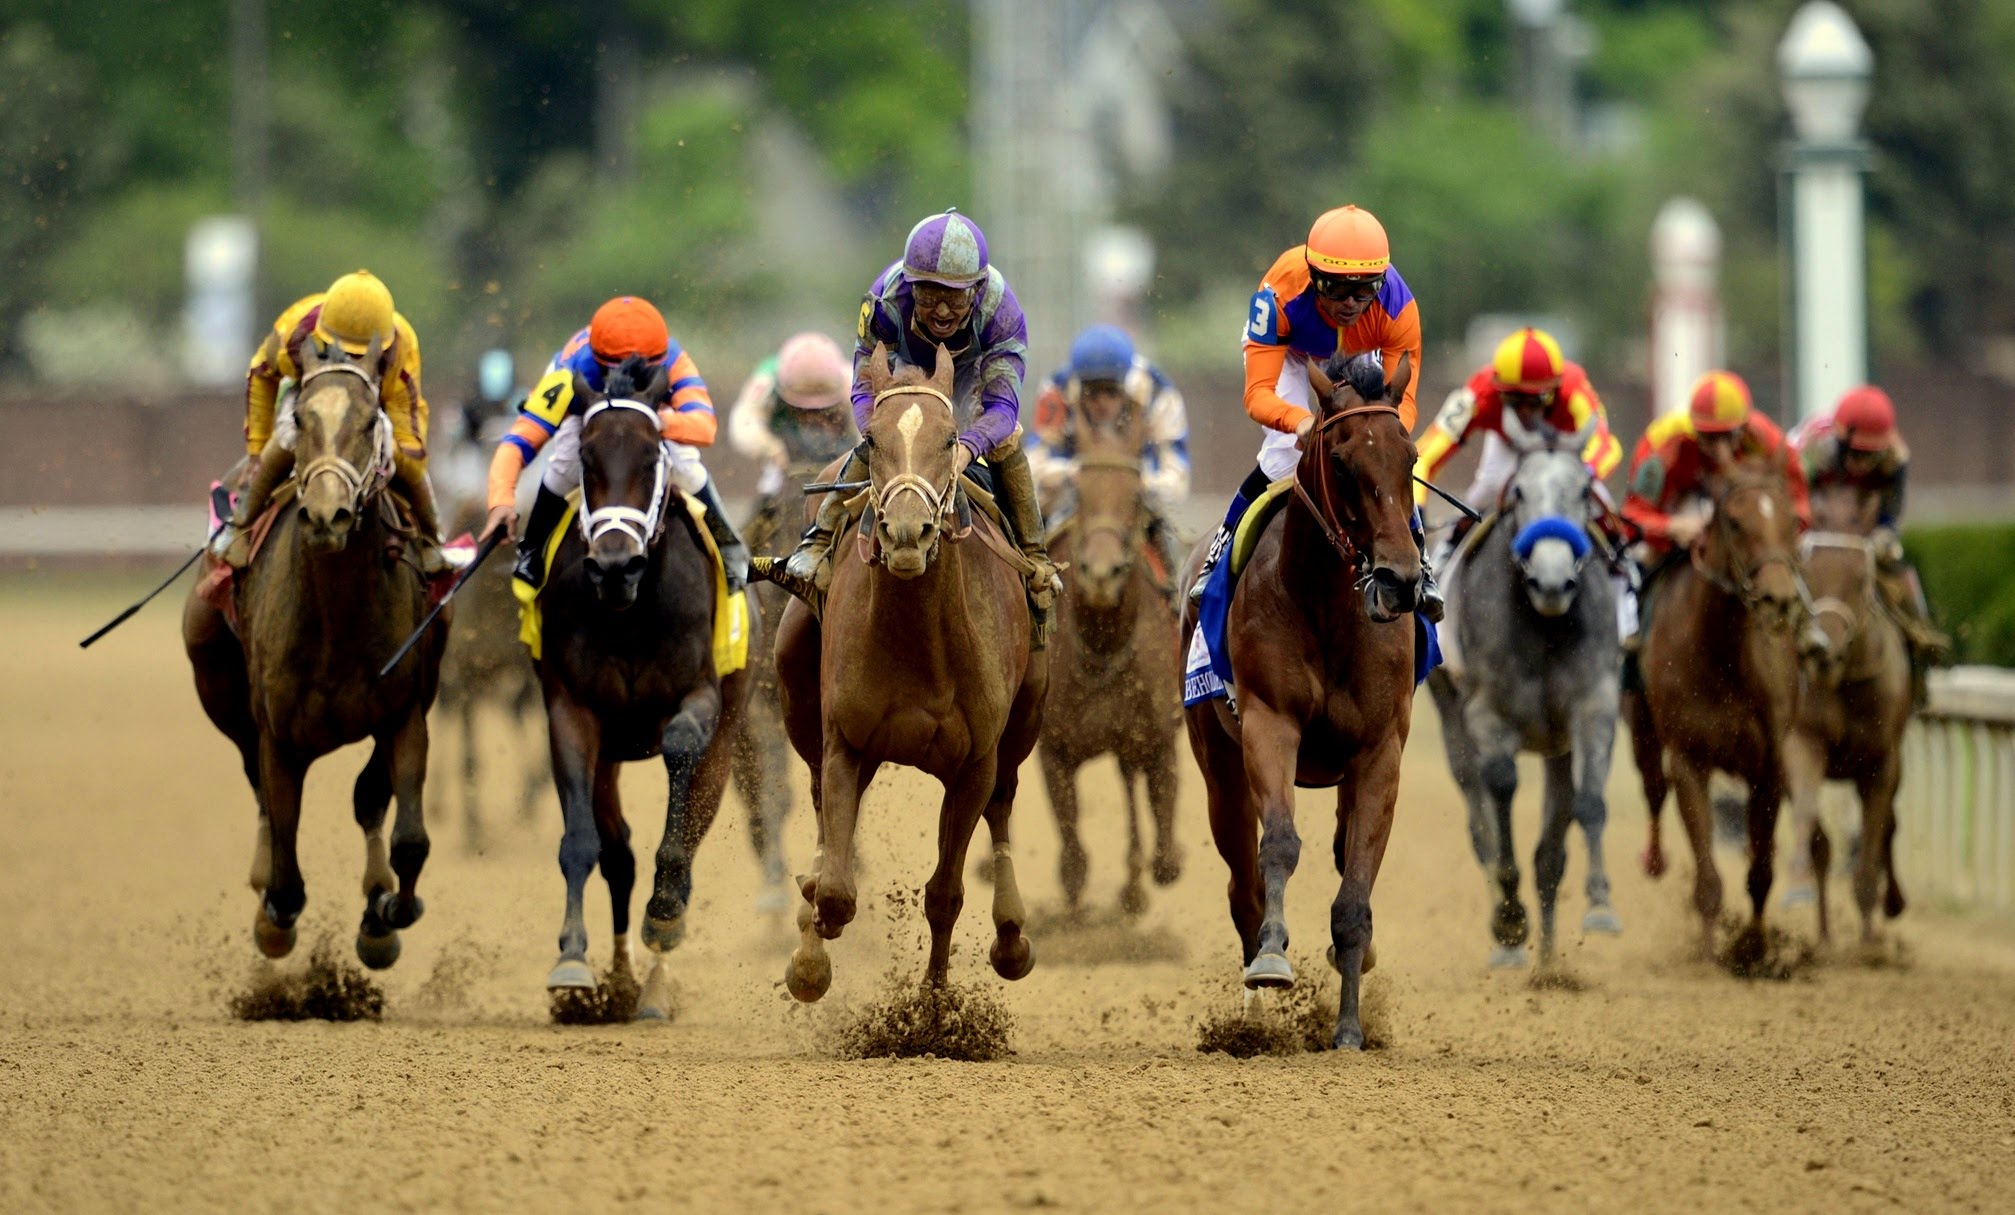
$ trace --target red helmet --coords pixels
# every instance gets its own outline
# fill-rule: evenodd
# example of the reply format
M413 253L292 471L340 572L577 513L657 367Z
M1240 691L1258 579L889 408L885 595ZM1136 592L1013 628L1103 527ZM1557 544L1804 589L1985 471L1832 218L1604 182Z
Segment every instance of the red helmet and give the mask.
M1874 452L1886 449L1892 442L1896 424L1894 407L1890 397L1881 389L1871 385L1862 385L1845 393L1836 406L1831 426L1851 450Z
M1747 420L1752 406L1751 393L1742 378L1732 372L1711 370L1697 380L1690 394L1689 411L1694 430L1699 434L1728 433L1741 429Z
M1514 333L1502 341L1496 349L1492 363L1494 379L1500 388L1517 393L1536 394L1558 388L1564 374L1565 359L1557 342L1549 333L1528 326Z
M660 312L649 302L639 297L624 296L609 300L595 311L589 329L590 347L599 363L613 365L632 355L641 355L649 359L662 359L669 349L668 328Z

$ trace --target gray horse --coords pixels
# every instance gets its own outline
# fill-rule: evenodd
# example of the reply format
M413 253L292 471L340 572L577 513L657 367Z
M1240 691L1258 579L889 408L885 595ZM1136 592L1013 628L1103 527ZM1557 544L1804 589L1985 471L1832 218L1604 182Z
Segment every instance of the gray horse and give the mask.
M1588 907L1582 930L1614 934L1622 927L1612 907L1601 842L1607 812L1604 795L1619 708L1621 654L1616 591L1589 531L1595 485L1579 456L1589 433L1529 432L1506 410L1507 439L1522 456L1494 524L1462 555L1450 574L1449 610L1460 673L1443 668L1430 679L1453 775L1467 802L1472 845L1493 889L1493 966L1524 965L1528 926L1511 832L1511 807L1517 784L1516 756L1522 749L1545 757L1544 821L1533 860L1540 905L1540 962L1554 957L1556 905L1570 823L1580 822L1589 846Z

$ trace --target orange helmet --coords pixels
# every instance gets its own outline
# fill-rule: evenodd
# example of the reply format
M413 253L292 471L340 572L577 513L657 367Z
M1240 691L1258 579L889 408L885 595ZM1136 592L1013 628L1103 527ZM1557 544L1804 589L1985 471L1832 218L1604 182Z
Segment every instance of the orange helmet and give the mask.
M1385 229L1373 215L1351 204L1325 212L1315 221L1306 242L1306 260L1312 271L1320 274L1349 277L1372 277L1384 274L1390 266L1389 242Z
M1752 406L1751 393L1743 379L1734 373L1725 371L1709 371L1696 381L1690 394L1689 412L1694 430L1698 433L1728 433L1741 429L1747 420Z
M1560 346L1549 333L1527 326L1504 339L1496 349L1492 362L1495 381L1501 389L1526 394L1539 394L1558 388L1564 374L1565 362Z
M1863 384L1845 393L1836 406L1831 426L1851 449L1867 452L1883 451L1891 444L1895 430L1895 414L1892 401L1881 388Z
M669 349L668 328L660 312L649 302L639 297L623 296L606 301L594 314L589 329L590 347L597 360L604 364L613 365L632 355L641 355L649 359L661 359Z

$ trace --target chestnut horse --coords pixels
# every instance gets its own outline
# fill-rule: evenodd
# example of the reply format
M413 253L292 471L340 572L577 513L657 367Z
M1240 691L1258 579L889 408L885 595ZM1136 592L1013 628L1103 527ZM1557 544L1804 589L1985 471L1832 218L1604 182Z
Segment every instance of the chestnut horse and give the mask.
M1798 698L1798 628L1805 612L1797 545L1800 524L1781 471L1773 466L1738 465L1729 475L1711 479L1712 516L1685 559L1673 562L1661 575L1652 618L1644 623L1640 657L1644 691L1626 696L1626 714L1650 816L1645 868L1655 876L1665 869L1660 814L1670 780L1696 861L1695 892L1703 956L1711 957L1723 890L1714 858L1708 778L1717 769L1748 782L1747 822L1751 855L1747 883L1753 914L1746 941L1760 943L1764 909L1772 881L1774 833L1784 788L1783 742L1794 721Z
M1341 995L1332 1044L1339 1049L1364 1047L1359 1011L1360 977L1373 963L1371 895L1395 815L1402 752L1410 727L1421 563L1410 529L1415 448L1397 409L1412 371L1404 356L1389 384L1376 355L1336 360L1311 376L1318 402L1315 427L1303 442L1292 498L1262 536L1233 593L1226 633L1238 710L1217 697L1185 710L1191 745L1205 779L1213 837L1230 870L1229 907L1242 944L1247 988L1292 985L1283 897L1300 854L1295 818L1296 786L1337 789L1334 857L1341 880L1330 914L1330 959L1341 975ZM1205 552L1194 551L1178 585L1191 586ZM1184 610L1184 639L1197 627L1197 607Z
M1135 781L1143 776L1156 831L1152 879L1165 887L1181 874L1181 848L1174 838L1176 733L1180 727L1180 669L1174 609L1147 569L1149 509L1144 494L1141 463L1143 417L1130 398L1115 386L1087 386L1075 406L1078 443L1075 513L1053 533L1051 558L1064 565L1064 602L1052 646L1052 681L1038 750L1062 841L1061 880L1070 910L1078 909L1086 883L1086 856L1078 831L1077 769L1107 752L1117 759L1125 795L1129 843L1120 906L1131 915L1145 910L1146 896L1141 881L1145 863Z
M296 851L303 783L310 764L342 746L370 737L374 748L353 789L354 815L365 836L364 910L355 947L361 961L374 969L392 966L401 952L400 933L424 911L415 884L430 851L422 803L428 744L427 713L436 695L448 620L444 618L387 677L377 678L378 668L420 621L429 606L426 582L404 553L407 530L386 493L393 455L392 424L379 405L376 342L356 361L333 345L326 355L304 348L303 373L286 428L294 431L296 505L279 510L256 559L237 577L237 628L198 589L184 604L183 633L200 701L211 720L236 746L258 802L260 828L249 882L262 899L253 925L256 944L269 958L291 952L307 894ZM398 806L388 852L383 823L394 795Z
M1798 714L1785 745L1785 770L1793 807L1794 841L1808 841L1812 879L1816 884L1821 938L1831 938L1827 884L1832 847L1818 815L1819 790L1826 779L1853 781L1862 807L1861 846L1853 885L1865 944L1876 940L1874 909L1880 895L1886 916L1898 917L1906 904L1893 868L1894 800L1900 782L1903 738L1912 710L1909 657L1903 632L1882 604L1876 581L1876 552L1867 534L1875 527L1879 500L1853 487L1841 485L1814 497L1815 529L1801 539L1814 620L1825 644L1805 661Z
M994 857L992 966L1004 979L1021 979L1034 965L1009 849L1009 824L1020 766L1036 742L1048 679L1048 653L1032 649L1031 622L1022 576L1008 561L1013 549L982 515L961 529L951 357L942 345L929 378L912 368L891 373L886 350L878 345L865 371L875 401L864 436L869 449L868 507L855 543L839 543L821 624L801 601L788 604L778 638L777 661L786 724L793 746L810 766L820 848L813 874L801 882L800 941L787 969L787 987L802 1002L821 998L833 974L824 941L837 938L856 914L854 835L860 800L882 763L907 764L938 778L946 788L938 819L938 862L924 889L932 941L925 983L942 985L947 977L953 927L963 906L964 859L979 818L988 821Z

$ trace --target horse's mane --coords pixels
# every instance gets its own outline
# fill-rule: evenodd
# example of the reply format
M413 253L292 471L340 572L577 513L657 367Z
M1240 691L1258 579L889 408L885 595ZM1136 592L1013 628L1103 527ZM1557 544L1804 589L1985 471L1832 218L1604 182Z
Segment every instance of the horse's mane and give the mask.
M1354 356L1337 353L1324 363L1323 372L1334 384L1348 384L1354 393L1367 403L1383 401L1387 391L1387 379L1381 356L1376 352L1367 352Z
M892 388L906 388L932 385L933 376L930 372L918 365L903 359L898 358L891 361L889 381L884 390Z
M649 384L657 369L643 355L631 354L607 374L605 382L604 394L607 399L636 399Z

